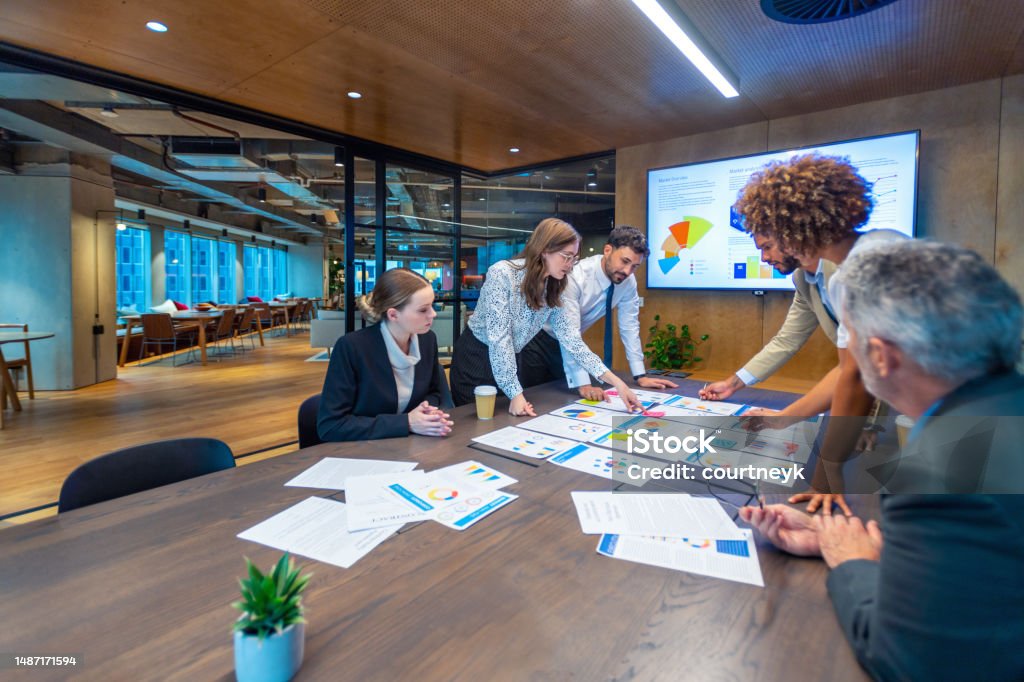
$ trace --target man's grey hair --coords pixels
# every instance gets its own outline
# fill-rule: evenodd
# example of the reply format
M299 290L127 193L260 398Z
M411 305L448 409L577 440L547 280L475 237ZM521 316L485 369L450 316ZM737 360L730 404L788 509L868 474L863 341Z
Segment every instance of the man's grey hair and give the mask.
M1021 299L1015 290L978 253L957 245L921 240L883 242L856 254L843 264L838 274L845 288L843 307L847 322L862 345L871 337L878 337L896 345L929 375L958 384L989 373L1013 369L1021 350L1022 318Z

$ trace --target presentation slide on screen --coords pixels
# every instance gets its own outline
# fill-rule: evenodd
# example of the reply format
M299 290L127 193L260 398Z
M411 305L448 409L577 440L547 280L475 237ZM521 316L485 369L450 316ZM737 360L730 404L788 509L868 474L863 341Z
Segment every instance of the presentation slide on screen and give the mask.
M912 235L915 210L917 179L917 132L879 137L648 171L648 237L651 253L647 269L647 288L766 289L792 289L791 278L763 263L751 237L744 231L732 207L750 176L770 162L813 152L848 158L866 180L873 184L874 210L864 230L893 229Z

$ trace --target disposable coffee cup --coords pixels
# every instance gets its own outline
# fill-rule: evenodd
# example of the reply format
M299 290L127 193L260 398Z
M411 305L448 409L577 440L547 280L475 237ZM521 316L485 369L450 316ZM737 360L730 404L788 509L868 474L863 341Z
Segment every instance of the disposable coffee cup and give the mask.
M908 416L902 414L896 417L895 423L899 445L901 449L905 447L910 432L913 428L915 424L915 420Z
M474 390L478 420L489 420L493 418L497 390L495 386L477 386Z

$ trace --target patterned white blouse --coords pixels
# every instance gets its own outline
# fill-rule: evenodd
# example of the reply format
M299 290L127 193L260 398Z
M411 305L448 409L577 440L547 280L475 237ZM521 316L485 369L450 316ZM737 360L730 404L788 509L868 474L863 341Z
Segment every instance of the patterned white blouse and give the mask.
M581 338L579 325L570 323L560 307L555 308L543 307L539 310L530 309L521 290L526 269L518 269L525 263L522 259L500 261L489 268L475 311L469 321L469 326L475 337L488 347L490 364L499 388L510 398L521 394L523 390L517 376L516 356L547 323L551 328L563 349L573 357L577 364L595 377L599 377L609 370L597 355L590 351Z

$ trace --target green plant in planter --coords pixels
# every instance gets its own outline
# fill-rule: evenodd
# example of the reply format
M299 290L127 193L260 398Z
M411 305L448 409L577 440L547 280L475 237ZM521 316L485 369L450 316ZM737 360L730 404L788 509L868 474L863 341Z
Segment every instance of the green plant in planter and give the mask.
M709 335L705 334L696 339L691 336L688 325L683 325L679 328L672 324L667 324L663 329L660 325L660 315L654 315L655 324L649 328L649 338L645 348L645 356L654 367L662 369L691 369L705 360L698 353L699 346L709 339Z
M231 605L243 613L235 624L233 629L247 635L256 635L261 641L271 634L279 634L293 624L304 623L301 595L313 574L300 575L300 569L295 566L286 552L269 573L264 575L247 557L248 579L239 579L242 600Z

